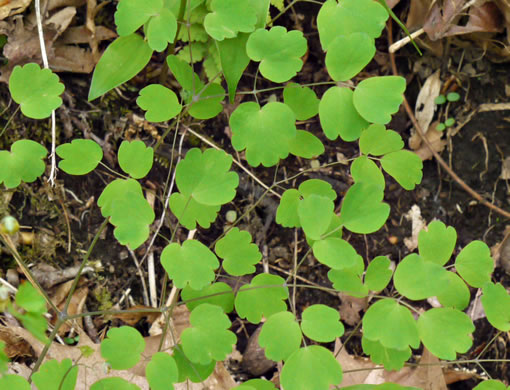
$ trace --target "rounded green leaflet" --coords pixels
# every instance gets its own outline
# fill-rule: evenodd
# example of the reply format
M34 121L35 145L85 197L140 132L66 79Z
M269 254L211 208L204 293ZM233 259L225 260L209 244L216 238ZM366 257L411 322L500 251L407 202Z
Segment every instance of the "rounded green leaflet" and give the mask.
M424 345L429 351L440 359L449 360L454 360L457 358L456 353L466 353L472 345L472 341L471 334L474 332L475 328L469 316L458 310L450 308L432 308L421 315L417 322L420 337Z
M126 193L134 193L138 197L143 197L142 187L136 180L132 179L125 180L121 179L117 179L107 185L98 199L97 203L101 210L103 217L107 217L112 216L113 212L113 204L119 199L124 198Z
M351 186L344 197L341 209L340 217L341 221L345 228L355 233L366 234L372 233L380 229L386 221L389 215L390 208L388 204L382 202L384 194L380 187L376 185L363 182L359 182Z
M212 222L214 222L221 207L220 205L215 206L211 206L200 204L190 196L185 196L180 193L176 192L171 195L169 202L169 205L172 212L178 219L180 224L189 230L195 229L197 224L206 229L210 227Z
M450 102L455 102L459 100L460 100L460 95L456 92L451 92L447 94L446 99Z
M364 267L362 258L348 242L342 239L334 237L328 237L314 242L313 247L313 253L319 262L333 269L349 269L354 267L357 273L362 274Z
M4 389L15 390L32 390L30 385L25 378L21 377L22 376L11 374L7 374L9 375L4 375L0 377L0 388Z
M363 336L372 341L379 341L383 347L392 349L403 350L409 346L413 348L418 348L420 342L417 325L409 309L401 305L394 300L386 298L378 301L369 307L364 316L362 321L363 327Z
M221 85L216 83L213 83L208 86L200 86L200 88L196 89L196 95L193 95L191 102L191 106L188 111L191 116L197 119L207 119L215 117L223 110L223 106L221 103L224 99L225 95L225 91Z
M209 284L214 278L214 270L219 267L219 262L215 255L203 244L196 240L185 240L182 246L177 243L173 243L166 246L161 255L161 262L166 272L177 288L183 288L188 284L192 289L200 290Z
M166 353L162 352L156 352L151 358L145 369L145 374L150 386L152 390L173 390L174 388L172 384L178 382L178 370L177 365L173 357Z
M384 191L385 185L385 180L380 168L379 168L375 162L367 157L362 155L354 160L351 165L351 175L355 183L364 182L370 184L380 187L380 190Z
M389 153L399 151L405 146L401 136L396 132L392 130L386 130L385 126L380 124L372 124L362 132L359 142L360 150L363 154L370 154L376 156L380 156Z
M289 152L293 155L309 159L316 157L324 153L324 146L318 137L309 132L302 130L296 130L296 137L290 141L289 146Z
M178 82L183 88L187 93L188 97L192 97L192 96L200 91L204 86L199 77L194 73L193 69L187 62L174 55L167 56L166 61L172 73Z
M417 184L421 183L422 177L422 172L423 164L421 158L416 154L408 150L401 150L395 152L389 153L383 156L381 160L381 164L384 170L390 175L406 190L413 190Z
M5 187L9 189L17 187L22 181L29 183L33 182L45 172L45 164L42 159L47 156L47 149L35 141L23 139L12 143L10 152L4 150L0 151L0 183L4 182Z
M301 328L302 331L305 336L317 342L333 342L337 337L341 337L344 332L344 327L340 320L340 315L337 310L322 304L316 304L306 308L302 313Z
M65 90L64 84L60 83L58 76L49 69L41 69L39 65L35 63L28 63L22 67L18 65L15 66L9 79L9 90L14 101L19 104L22 112L25 116L35 119L41 119L49 117L53 110L57 109L62 103L61 95Z
M491 257L490 249L484 242L476 240L465 246L456 258L455 265L457 272L470 286L480 288L484 286L486 282L490 281L492 272L494 268L494 261Z
M364 32L357 32L344 35L339 35L329 44L325 59L326 67L329 74L334 81L345 81L349 80L358 74L372 59L376 52L374 39Z
M172 43L174 41L177 30L177 21L174 15L170 10L164 8L160 10L158 15L151 17L148 23L146 31L147 40L150 47L154 50L160 52L164 51L167 47L168 43Z
M408 386L404 386L394 383L388 382L387 382L377 385L366 384L349 386L341 388L344 390L422 390L422 389L415 387Z
M134 33L129 35L119 37L108 46L99 60L94 71L89 92L88 99L90 101L94 100L112 89L131 79L145 67L149 61L153 52L146 41L142 37ZM136 56L132 55L136 52Z
M210 148L203 152L197 148L190 149L184 159L179 162L176 169L176 183L179 190L184 196L190 196L199 203L208 206L218 206L230 202L235 196L239 180L237 173L230 170L232 163L232 157L223 151Z
M360 298L366 297L368 294L368 288L363 284L357 271L353 269L331 269L328 273L328 278L332 283L335 290L347 293L349 295Z
M16 305L22 308L27 312L41 314L46 313L47 310L45 298L28 282L25 282L20 285L15 297L15 301Z
M255 11L255 0L249 0L242 2L235 0L212 0L210 5L212 12L206 15L203 23L208 34L217 41L221 41L227 38L232 38L236 37L238 32L243 32L247 33L255 30L255 26L257 22L257 17Z
M83 175L88 173L95 169L103 157L103 152L101 147L95 142L89 139L76 139L69 143L59 145L56 149L57 155L63 160L59 162L59 168L68 174L77 175Z
M244 382L242 386L249 386L253 388L255 390L276 390L276 389L275 385L271 382L267 380L259 379L251 379L245 382Z
M252 243L252 238L249 232L245 231L241 231L236 227L234 227L221 239L215 244L215 251L218 256L223 259L223 267L228 274L235 276L240 276L253 273L255 272L255 265L261 260L262 256L256 244Z
M334 215L334 202L330 199L323 196L312 194L299 202L297 210L301 225L307 237L313 240L319 240L321 237L327 230Z
M123 141L120 146L118 152L118 161L121 169L135 179L139 179L145 177L152 167L153 163L154 152L151 147L146 147L143 141L136 140L134 141Z
M291 390L329 390L332 386L340 384L342 380L342 370L341 366L330 351L322 346L312 345L298 350L293 353L285 363L282 369L280 379L283 388Z
M445 265L449 260L454 250L457 239L456 229L450 226L446 227L444 223L440 221L433 221L427 226L427 230L420 231L418 235L418 247L420 255L425 261L433 262L441 266Z
M235 334L228 330L231 326L231 322L227 316L219 306L204 303L195 308L190 315L190 319L191 327L185 329L181 334L182 346L184 353L192 362L204 365L208 364L212 361L223 361L232 351L232 347L237 341Z
M442 282L442 286L436 295L439 302L445 307L449 307L460 310L464 310L469 305L470 299L470 292L465 282L455 273L447 271L446 276Z
M251 59L260 63L259 68L261 74L266 78L274 82L281 83L289 80L297 74L301 69L303 65L301 58L307 51L307 42L301 31L296 30L288 31L284 26L274 26L269 30L259 29L252 33L249 38L246 45L246 52Z
M249 102L243 103L237 107L230 117L230 125L232 132L232 145L238 151L246 150L246 159L250 165L256 167L261 164L266 167L274 166L282 159L288 157L290 146L290 141L296 137L295 116L291 109L283 103L277 102L272 102L268 103L261 108L256 102Z
M152 122L162 122L173 118L181 112L182 107L175 93L171 90L159 84L152 84L145 87L139 92L139 96L136 101L139 107L146 111L145 115L145 119Z
M364 336L362 338L362 347L365 354L369 355L371 360L376 364L382 364L386 370L401 370L405 362L410 358L412 353L410 348L406 347L402 350L387 348L382 345L379 341L373 341Z
M90 388L90 390L141 390L138 386L127 381L127 380L120 377L110 377L102 379L95 382Z
M32 377L33 381L39 390L48 390L57 388L60 390L74 390L76 384L78 373L78 366L73 366L71 359L64 359L60 364L57 360L54 359L47 361L41 366L39 371L35 372Z
M391 268L391 262L389 258L385 256L376 256L370 263L367 268L365 276L364 281L367 287L372 291L381 291L385 289L391 279L393 272Z
M265 273L257 274L252 280L250 284L245 285L240 288L235 299L235 306L237 313L241 318L246 318L250 323L258 324L264 315L266 318L277 312L286 311L287 307L285 301L289 295L285 280L279 276Z
M297 211L300 201L301 196L298 190L294 189L287 189L283 194L280 200L276 215L276 222L284 227L301 227L299 216Z
M332 187L331 184L323 180L317 179L310 179L301 183L298 188L299 193L304 199L312 195L317 195L326 197L333 201L338 197L335 191Z
M473 390L508 390L508 388L501 382L497 380L485 380L476 386Z
M265 356L274 361L287 360L292 353L299 349L302 339L301 329L294 316L291 312L285 311L273 314L269 317L263 325L258 340L259 344L265 351Z
M150 17L158 14L163 7L163 0L154 0L149 2L142 0L129 0L124 2L119 2L115 14L115 23L117 26L117 33L121 36L126 36L133 33L148 21Z
M361 32L368 34L373 39L379 37L385 26L388 15L387 11L379 3L369 0L343 0L337 3L337 0L327 0L322 6L317 17L317 26L322 47L324 51L329 50L329 46L335 39L338 35L347 35L352 33Z
M194 383L199 383L205 381L210 375L214 370L216 363L215 361L211 361L209 364L203 365L191 362L184 353L181 344L175 346L173 350L173 357L177 365L178 369L178 382L180 383L188 380Z
M499 330L506 332L510 330L510 295L500 283L496 284L489 282L484 285L481 300L485 313L490 324Z
M108 331L107 336L101 343L100 351L102 356L113 369L118 370L126 370L132 368L140 361L141 355L145 348L145 341L141 334L135 328L128 326L124 326L117 328L112 328Z
M0 342L0 375L4 375L6 372L8 368L8 365L9 359L5 352L5 342L1 341Z
M196 307L203 303L209 303L221 307L225 313L229 313L233 310L234 304L234 295L231 287L227 284L223 282L218 282L207 286L200 290L195 290L188 286L184 287L181 292L182 301L190 301L185 304L191 312Z
M406 86L406 81L403 77L397 76L381 76L368 78L360 82L354 91L353 96L353 102L354 106L358 112L366 121L378 124L385 124L391 121L391 115L397 112L403 100L403 96Z
M348 88L335 86L328 89L322 97L319 106L319 116L321 125L325 135L329 140L335 140L339 135L345 141L349 142L357 140L361 135L363 130L369 126L368 122L360 116L353 103L353 91Z
M318 114L320 100L317 97L314 91L308 87L303 87L295 83L288 83L283 90L283 95L284 103L290 107L293 111L297 120L307 120Z

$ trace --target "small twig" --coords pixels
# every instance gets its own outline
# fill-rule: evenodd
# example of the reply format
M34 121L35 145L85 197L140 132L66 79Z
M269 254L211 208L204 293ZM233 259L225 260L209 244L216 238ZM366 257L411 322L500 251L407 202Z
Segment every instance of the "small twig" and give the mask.
M411 42L411 39L414 39L423 34L424 32L423 28L420 28L420 29L414 32L408 36L406 36L400 40L394 43L389 47L389 51L390 53L394 53L410 42Z
M134 262L142 284L142 289L144 304L145 306L149 306L149 297L146 284L144 275L139 262L138 261L136 255L133 250L129 249L128 249L131 256Z

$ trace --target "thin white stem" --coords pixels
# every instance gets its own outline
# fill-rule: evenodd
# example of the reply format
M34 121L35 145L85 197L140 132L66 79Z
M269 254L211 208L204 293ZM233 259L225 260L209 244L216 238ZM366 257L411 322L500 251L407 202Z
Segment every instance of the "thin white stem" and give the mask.
M44 38L42 24L42 20L40 4L40 0L35 0L35 5L36 17L37 27L40 45L42 59L44 68L49 68L48 60L47 55Z

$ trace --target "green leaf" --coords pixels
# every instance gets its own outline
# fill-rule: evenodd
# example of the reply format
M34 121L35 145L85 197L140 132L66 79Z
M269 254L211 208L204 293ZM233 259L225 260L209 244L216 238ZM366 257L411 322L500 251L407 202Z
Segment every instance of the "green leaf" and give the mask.
M443 94L439 95L434 99L434 104L438 105L442 105L442 104L446 103L446 98Z
M121 169L132 177L138 179L145 177L152 168L154 151L151 147L146 147L143 141L138 140L133 141L123 141L120 146L118 152L118 161Z
M192 104L188 111L191 116L197 119L207 119L215 117L223 110L223 106L221 103L225 97L225 92L222 86L216 83L213 83L208 86L200 86L200 88L196 89L196 95L193 96Z
M446 99L450 102L455 102L459 100L460 100L460 95L458 93L454 92L451 92L447 94Z
M283 103L275 102L268 103L261 108L256 102L249 102L243 103L237 107L230 117L230 125L232 132L232 145L238 151L246 150L246 158L249 164L255 167L261 164L267 167L276 165L280 159L284 159L288 156L290 147L289 142L296 137L295 116L291 109Z
M339 35L329 44L325 59L326 67L329 74L334 81L345 81L349 80L355 76L371 61L374 56L376 51L374 39L367 34L362 32L359 32L346 35Z
M88 173L95 169L103 157L103 152L101 147L94 141L87 139L74 139L72 142L60 145L56 148L57 155L63 160L59 162L59 168L69 174L76 175L83 175Z
M428 225L427 230L420 231L418 235L418 247L420 255L423 260L436 263L441 266L445 265L449 260L454 250L457 239L457 234L455 229L452 226L446 227L444 223L440 221L433 221Z
M292 353L299 349L302 339L301 330L292 313L287 311L272 314L263 325L258 339L259 345L264 348L266 357L274 361L287 360Z
M447 272L441 287L440 291L438 291L436 295L440 303L445 307L449 307L460 310L464 310L469 305L470 299L470 292L465 282L456 274L452 272Z
M381 171L377 164L366 156L362 155L354 160L351 166L351 175L355 183L363 182L369 185L371 184L379 187L379 191L384 191L385 185L385 181L384 176Z
M322 47L324 51L328 50L330 45L338 35L347 35L352 33L361 32L368 34L372 38L378 38L385 26L388 14L384 8L376 2L369 0L342 0L338 4L336 0L328 0L322 6L317 17L317 26Z
M88 97L88 101L91 101L129 80L142 70L148 63L152 55L152 51L147 42L137 34L133 34L119 37L107 47L96 66L93 75ZM132 55L136 52L136 56Z
M5 343L2 341L0 341L0 376L5 374L8 368L8 365L9 359L5 352Z
M202 89L204 85L199 78L194 72L192 67L188 63L174 55L169 55L166 59L168 65L171 71L175 78L185 91L187 91L192 96Z
M306 120L311 118L318 114L319 110L319 103L320 101L313 90L308 87L303 87L295 83L288 83L283 90L283 95L284 103L290 107L293 111L297 120Z
M318 342L333 342L338 337L342 336L344 332L344 327L340 320L340 315L337 310L325 305L320 304L316 304L306 308L302 314L301 329L306 337Z
M406 190L413 190L417 184L421 183L422 177L422 172L423 164L421 158L416 154L408 150L399 150L401 151L392 152L385 155L381 160L381 164L384 170L390 175Z
M480 241L474 241L465 246L456 258L455 265L457 272L471 287L482 288L486 282L490 281L491 275L494 268L494 262L491 256L490 250L484 242Z
M276 222L284 227L300 227L300 221L299 216L297 211L300 201L301 196L299 191L295 189L287 189L283 194L280 200L280 203L277 209L276 218Z
M218 206L230 202L235 196L239 180L237 173L230 170L232 163L232 157L223 151L210 148L203 152L197 148L190 149L184 159L179 162L176 169L176 183L181 193L186 197L190 196L199 203L208 206Z
M297 156L310 159L317 156L321 155L325 150L323 145L319 138L309 132L302 130L296 130L296 137L290 141L289 146L289 152L294 155Z
M274 26L269 30L259 29L252 33L249 38L246 45L246 52L251 59L260 63L259 68L261 74L266 78L274 82L281 83L289 80L293 77L301 70L303 63L300 58L307 52L307 42L301 31L296 30L288 31L284 26Z
M127 326L123 326L118 328L112 328L108 331L107 336L101 343L100 351L102 356L113 369L118 370L126 370L135 366L141 360L141 355L145 348L145 341L141 334L135 328Z
M115 14L115 22L119 36L126 36L133 33L144 24L148 21L150 17L158 14L163 7L163 0L154 0L149 2L142 0L127 0L129 1L119 2Z
M236 335L227 329L231 327L231 322L221 308L215 305L204 303L195 308L190 315L190 319L191 327L187 328L182 332L181 337L183 350L187 357L193 362L204 365L209 363L214 360L221 361L225 359L228 354L232 352L232 348L236 341Z
M334 215L334 204L332 200L323 196L313 194L300 201L297 210L301 225L307 237L311 238L313 240L319 240L322 234L326 232Z
M211 6L212 13L207 14L204 21L204 26L208 34L217 41L221 41L227 38L235 38L238 32L243 32L248 33L254 31L257 20L255 9L254 0L249 0L241 2L237 0L211 0Z
M249 35L241 33L236 37L231 39L227 39L217 42L217 45L220 57L222 71L227 83L230 103L234 103L235 93L239 82L250 61L250 59L246 53L246 45Z
M380 156L389 153L399 151L404 147L404 143L400 135L396 132L392 130L386 130L385 125L375 124L371 124L367 129L362 132L359 143L361 152L365 154L370 154L376 156Z
M401 370L405 362L410 358L412 353L410 348L406 347L401 350L384 347L379 341L372 341L363 335L362 340L362 347L365 354L369 355L371 360L376 364L380 364L384 365L385 370Z
M215 361L211 361L209 364L203 365L191 362L187 356L184 353L181 345L176 345L173 350L173 358L174 358L178 368L178 382L180 383L185 381L189 379L192 383L197 383L205 381L215 369L216 363Z
M367 268L364 281L369 290L374 291L381 291L385 289L391 279L393 272L391 268L391 262L388 257L384 256L378 256L370 262Z
M22 377L18 375L8 374L10 375L5 375L1 377L0 378L0 388L4 389L15 390L31 390L31 386L30 385L25 378Z
M325 135L329 140L335 140L339 135L345 141L349 142L354 141L359 138L363 130L369 126L368 122L360 116L353 103L353 91L348 88L335 86L328 89L323 95L319 105L319 116L321 125Z
M64 359L60 364L57 360L53 359L47 361L40 367L39 371L35 372L32 377L33 381L39 390L74 390L76 384L78 373L78 366L73 366L72 359Z
M345 269L331 269L328 273L328 278L333 284L333 288L336 290L347 293L349 295L360 298L368 296L368 289L362 282L357 272L353 270Z
M185 304L191 312L196 307L203 303L207 303L221 307L225 313L229 313L233 310L234 304L234 295L231 287L223 282L218 282L207 286L200 290L195 290L188 286L184 287L181 292L181 296L184 302L185 301L191 300Z
M378 301L369 307L364 316L362 321L363 327L363 336L372 341L379 341L383 347L399 350L403 350L410 346L417 349L420 343L417 325L409 309L401 305L394 300L390 299L383 299Z
M167 47L168 43L172 43L175 39L177 28L177 20L170 10L164 8L160 10L159 14L154 16L149 20L146 31L146 35L149 47L154 50L160 52L164 51Z
M181 112L182 108L175 93L171 90L159 84L152 84L145 87L139 92L139 96L136 101L139 107L146 111L145 115L145 119L152 122L163 122L171 119L177 116Z
M190 230L195 229L197 223L202 227L206 229L210 227L211 223L214 222L221 207L220 205L214 206L210 206L201 204L189 196L185 196L177 192L172 194L169 201L169 205L172 212L178 219L180 224Z
M37 314L42 314L47 311L46 302L43 296L28 282L25 282L20 285L15 297L15 303L26 311Z
M500 283L496 284L489 282L484 285L481 300L485 313L490 324L499 330L506 332L510 330L510 295Z
M434 308L427 311L420 316L417 322L420 338L427 349L438 358L446 360L456 360L456 353L464 353L468 351L472 344L471 334L474 332L475 328L470 318L464 313L458 310L447 308Z
M386 221L389 215L390 206L382 201L384 194L380 187L363 182L359 182L351 186L344 197L341 209L340 218L345 228L355 233L366 234L372 233L380 229Z
M107 378L101 379L95 382L90 388L90 390L141 390L137 385L131 383L124 379L120 377L109 377Z
M502 382L495 380L485 380L476 386L473 390L506 390L508 389Z
M25 139L14 142L11 146L11 152L0 150L0 183L4 182L6 188L15 188L23 181L29 183L33 182L45 172L45 163L41 160L47 156L47 149L35 141Z
M234 227L221 239L215 244L215 251L218 256L223 259L223 267L228 274L235 276L240 276L255 273L255 265L261 260L262 256L257 245L251 242L252 238L249 232L245 231L241 231L236 227Z
M310 179L301 183L298 188L299 194L305 199L311 195L315 195L322 196L328 198L333 201L338 197L335 191L332 187L331 184L323 180L317 179Z
M281 372L280 380L282 385L285 389L300 390L328 390L334 385L338 385L342 380L342 368L329 349L320 346L312 345L298 350L291 355L285 363Z
M288 291L285 280L279 276L265 273L262 273L255 276L250 283L241 287L238 292L235 299L235 306L237 313L241 318L246 318L250 323L258 324L261 320L263 316L267 318L273 314L283 311L286 311L287 307L285 301L288 297Z
M36 338L40 341L44 343L48 342L48 339L46 335L47 326L48 326L46 318L44 317L42 313L28 311L22 314L15 309L12 304L8 304L8 311L21 322L24 327Z
M349 243L342 239L334 237L328 237L328 238L313 242L313 253L319 262L333 269L347 269L354 268L358 274L362 273L364 268L363 259Z
M240 389L246 388L248 390L250 387L255 390L277 390L274 384L271 382L267 380L259 379L252 379L245 382L239 387L236 387Z
M161 262L165 270L177 288L183 288L189 283L190 287L196 290L200 290L214 279L214 270L219 267L219 262L215 255L203 244L196 240L185 240L182 246L177 243L172 243L166 246L161 255Z
M173 357L166 353L162 352L156 352L151 358L145 369L145 374L152 390L172 390L175 388L172 384L178 382L178 370L177 365Z
M397 76L383 76L368 78L360 82L353 93L353 102L354 106L358 112L366 121L378 124L385 124L391 121L391 115L397 112L403 100L403 93L406 87L406 81L403 77Z
M22 112L25 116L35 119L41 119L49 117L53 110L57 109L62 103L61 95L65 90L64 84L60 83L58 76L49 69L41 69L37 63L28 63L22 67L18 65L15 66L9 79L9 90L14 101L19 104Z

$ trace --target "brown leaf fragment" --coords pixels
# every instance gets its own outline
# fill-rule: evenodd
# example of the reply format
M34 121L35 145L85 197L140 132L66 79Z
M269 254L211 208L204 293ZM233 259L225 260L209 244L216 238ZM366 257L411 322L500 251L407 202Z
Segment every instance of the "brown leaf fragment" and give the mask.
M247 346L243 354L242 365L242 369L250 373L254 376L259 376L276 366L276 362L273 361L266 358L264 350L258 343L259 335L262 328L261 324L250 337L248 341Z
M128 325L133 326L138 323L141 319L146 318L149 323L151 324L160 316L160 312L147 311L143 311L143 309L153 309L153 308L141 305L137 305L128 309L128 313L123 313L112 315L113 318L116 318L121 320Z
M366 310L368 306L368 298L359 298L348 295L340 292L338 293L341 303L339 310L341 320L351 326L357 325L361 319L360 312Z
M11 1L2 0L0 3L0 20L6 19L7 17L22 13L30 4L32 0L9 0Z
M0 341L4 342L5 346L4 351L8 358L11 359L25 357L32 357L33 355L31 347L25 340L17 335L8 327L0 326Z

